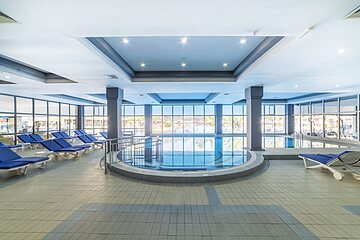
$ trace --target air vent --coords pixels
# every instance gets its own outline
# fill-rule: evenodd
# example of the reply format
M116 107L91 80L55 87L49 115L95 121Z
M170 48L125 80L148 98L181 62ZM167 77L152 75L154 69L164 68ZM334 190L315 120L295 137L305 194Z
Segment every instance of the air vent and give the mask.
M0 85L5 84L15 84L15 83L3 80L0 80Z
M0 11L0 23L15 23L16 21L12 18Z
M360 18L360 6L358 7L351 12L347 15L346 14L345 18Z

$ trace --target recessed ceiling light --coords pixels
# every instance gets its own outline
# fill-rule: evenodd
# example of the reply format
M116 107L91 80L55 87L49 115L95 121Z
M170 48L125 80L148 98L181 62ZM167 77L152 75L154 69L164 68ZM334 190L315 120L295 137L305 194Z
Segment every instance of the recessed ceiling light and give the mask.
M294 87L297 88L300 86L297 84L295 84Z
M119 78L115 75L114 75L108 74L110 75L105 75L105 78L110 79L117 79Z
M122 43L126 45L127 44L129 44L129 39L127 38L123 38L122 41Z
M242 45L246 43L248 41L244 38L243 37L240 41L240 45L241 43Z
M181 37L180 43L184 45L188 43L188 38L187 37L183 37L182 39Z
M341 86L338 84L335 85L336 89L337 88Z
M3 76L7 79L8 79L12 78L8 75Z
M144 96L144 94L139 94L139 96Z
M341 54L345 53L345 49L341 48L342 49L338 49L337 54Z
M228 63L223 63L223 67L225 68L228 67Z
M146 64L145 63L141 63L140 66L144 68L145 66L146 68Z
M186 67L186 63L184 61L182 64L181 62L181 67Z
M226 93L223 95L227 96L231 94L230 93Z

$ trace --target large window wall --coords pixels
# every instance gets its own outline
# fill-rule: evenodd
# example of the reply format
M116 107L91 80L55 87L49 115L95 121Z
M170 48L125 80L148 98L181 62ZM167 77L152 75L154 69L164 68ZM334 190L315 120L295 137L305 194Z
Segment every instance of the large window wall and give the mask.
M136 136L144 136L145 134L145 125L144 106L142 105L124 105L126 106L122 106L122 127L123 131L130 132Z
M347 97L334 99L330 99L322 101L299 104L295 105L294 110L295 131L305 133L303 134L322 137L343 139L352 140L359 140L359 125L358 121L359 113L359 103L358 96Z
M245 134L246 132L246 105L242 104L243 105L238 104L240 105L223 105L222 108L222 130L223 134Z
M26 133L37 133L43 137L48 138L51 132L60 130L60 129L69 133L77 128L78 110L77 111L78 106L56 102L52 102L43 100L14 96L0 94L0 141L9 144L13 144L16 140L16 135Z
M263 104L262 107L262 130L263 134L272 134L270 135L279 134L285 134L286 132L286 109L284 104Z
M88 133L95 134L100 132L107 131L107 107L102 105L100 106L84 106L84 130Z
M152 133L156 135L179 134L215 134L215 124L214 105L162 105L157 106L153 105L152 108Z

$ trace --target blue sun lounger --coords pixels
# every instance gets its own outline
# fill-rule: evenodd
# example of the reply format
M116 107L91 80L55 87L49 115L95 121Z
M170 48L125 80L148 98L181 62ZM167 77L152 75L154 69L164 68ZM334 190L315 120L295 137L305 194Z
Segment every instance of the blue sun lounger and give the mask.
M106 139L108 139L108 132L100 132L100 135Z
M8 148L4 147L3 147L1 148L0 149L0 171L16 171L18 175L19 174L26 174L27 169L29 165L40 165L40 167L44 167L45 163L50 160L48 157L22 157Z
M41 142L41 143L46 149L50 151L57 157L61 156L62 153L65 157L68 155L72 155L75 157L77 157L82 150L84 150L83 148L75 147L63 147L57 143L53 140L48 140Z
M38 134L29 134L30 137L35 141L41 142L46 140L44 139Z
M5 144L1 142L0 143L0 147L6 147L12 149L17 149L22 148L25 146L23 144L9 145Z
M76 138L74 135L73 137L69 135L65 132L59 132L63 137L65 139L72 139Z
M87 149L91 148L91 145L86 144L78 145L72 145L64 139L58 138L60 139L54 139L54 141L62 147L65 148L78 148Z
M303 159L305 168L309 169L318 168L322 168L327 169L333 173L333 177L337 180L342 180L343 176L344 176L343 172L350 172L356 180L360 180L360 171L356 167L360 166L360 152L356 151L345 151L337 155L335 154L300 154L299 157ZM308 162L312 162L312 165L309 165Z
M18 137L22 142L26 144L30 144L30 148L34 149L35 148L39 146L42 146L40 145L41 141L35 140L32 138L27 134L23 134L21 135L17 135L17 139Z
M51 133L55 138L59 139L60 138L64 138L64 136L59 132L53 132Z
M78 137L80 140L86 144L93 144L95 146L99 146L97 147L103 148L103 143L104 145L105 141L100 141L95 138L95 137L90 134L88 135L79 135Z

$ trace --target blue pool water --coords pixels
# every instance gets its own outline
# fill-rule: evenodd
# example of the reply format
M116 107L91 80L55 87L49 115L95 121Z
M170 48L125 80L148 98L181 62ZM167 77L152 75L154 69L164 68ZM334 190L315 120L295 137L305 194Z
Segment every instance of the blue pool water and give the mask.
M246 146L246 137L242 136L218 137L205 136L201 137L190 137L182 136L180 137L162 137L161 151L162 153L161 157L156 159L152 156L145 160L144 157L144 152L140 152L130 164L138 167L155 169L160 170L208 170L226 168L236 166L243 164L249 160L249 153L244 149ZM263 137L263 144L264 148L296 148L300 147L305 148L336 148L342 146L336 145L304 140L300 142L299 140L287 137L277 136Z

